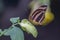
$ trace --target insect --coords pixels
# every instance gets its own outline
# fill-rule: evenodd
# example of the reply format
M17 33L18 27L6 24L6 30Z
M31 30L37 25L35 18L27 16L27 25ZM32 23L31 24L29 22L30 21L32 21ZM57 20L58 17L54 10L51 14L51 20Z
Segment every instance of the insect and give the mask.
M31 18L34 22L38 22L40 25L41 23L44 19L45 17L45 13L47 9L47 5L43 5L41 6L37 9L30 15L30 20Z

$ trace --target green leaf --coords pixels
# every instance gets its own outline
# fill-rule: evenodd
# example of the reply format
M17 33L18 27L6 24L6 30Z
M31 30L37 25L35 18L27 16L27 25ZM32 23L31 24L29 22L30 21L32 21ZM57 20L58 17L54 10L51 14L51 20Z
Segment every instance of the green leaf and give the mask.
M7 29L3 31L2 30L1 28L0 30L0 38L3 34L4 36L4 34L7 30Z
M5 33L4 34L4 35L9 36L10 36L11 40L24 40L24 36L23 31L19 28L14 26L14 27L9 28L7 32Z
M1 37L2 30L1 28L0 31L0 35Z
M2 29L0 29L0 34L2 31Z
M10 21L14 24L18 22L19 20L20 22L19 17L14 17L16 18L10 18Z
M36 38L38 34L38 33L36 29L33 24L30 23L27 19L23 19L20 24L20 25L24 31L25 31L31 34Z
M0 32L0 36L4 35L4 33L8 30L5 30Z

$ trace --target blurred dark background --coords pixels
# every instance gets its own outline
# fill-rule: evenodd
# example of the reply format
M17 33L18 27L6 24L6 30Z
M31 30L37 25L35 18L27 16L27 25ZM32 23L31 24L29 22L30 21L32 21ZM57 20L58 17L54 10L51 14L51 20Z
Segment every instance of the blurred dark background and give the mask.
M25 32L24 31L25 40L60 40L60 0L51 0L51 10L55 16L55 17L54 21L47 25L48 26L42 27L36 26L37 30L38 30L39 34L37 38L35 38L31 35L30 35ZM30 0L3 0L4 5L4 9L3 12L0 13L0 28L3 29L9 28L9 27L11 24L9 20L11 17L20 17L20 19L27 18L28 18L29 12L30 14L30 9L28 8L28 4L32 1ZM2 36L1 38L0 36L0 40L11 40L10 37L6 36Z

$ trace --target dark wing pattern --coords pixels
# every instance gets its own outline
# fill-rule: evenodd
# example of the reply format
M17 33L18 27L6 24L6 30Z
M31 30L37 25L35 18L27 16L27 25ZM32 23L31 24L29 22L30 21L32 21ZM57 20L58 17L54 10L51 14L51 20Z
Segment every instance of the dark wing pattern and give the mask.
M47 5L43 5L41 6L36 10L33 12L31 16L32 20L37 22L41 23L45 17L45 13L47 8Z

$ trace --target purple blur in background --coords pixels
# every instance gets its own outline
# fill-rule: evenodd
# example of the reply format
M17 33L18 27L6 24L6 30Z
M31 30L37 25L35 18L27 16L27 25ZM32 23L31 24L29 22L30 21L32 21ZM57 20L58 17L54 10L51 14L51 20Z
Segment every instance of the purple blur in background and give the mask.
M36 27L38 31L38 33L39 33L37 38L35 38L31 35L26 33L27 32L24 32L25 40L60 40L60 1L58 0L51 0L51 7L53 14L54 12L55 17L54 21L47 25L48 26L42 27L36 26ZM4 3L6 9L5 10L3 13L1 18L0 19L0 28L4 30L4 29L9 28L9 27L11 24L9 20L11 17L20 17L20 19L28 18L30 12L30 8L29 10L28 6L31 1L32 0L4 0L5 5ZM2 36L1 38L0 36L0 40L11 40L9 36Z

